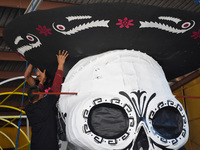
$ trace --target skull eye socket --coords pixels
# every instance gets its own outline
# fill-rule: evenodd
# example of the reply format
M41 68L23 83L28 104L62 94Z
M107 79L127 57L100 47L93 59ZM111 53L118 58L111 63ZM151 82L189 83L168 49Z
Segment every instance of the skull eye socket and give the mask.
M106 103L107 104L103 103L105 104L100 104L96 106L93 107L90 111L88 120L88 124L91 131L97 135L107 139L111 139L120 137L121 136L127 131L129 123L127 114L123 108L117 105Z
M183 120L181 115L177 109L172 107L165 107L156 112L156 113L152 121L152 124L154 128L159 134L161 136L167 139L177 138L181 133L183 128Z

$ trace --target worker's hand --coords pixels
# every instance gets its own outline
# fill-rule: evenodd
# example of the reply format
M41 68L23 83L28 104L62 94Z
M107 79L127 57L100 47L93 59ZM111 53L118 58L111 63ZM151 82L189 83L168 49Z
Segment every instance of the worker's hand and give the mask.
M39 68L38 71L38 76L37 77L41 84L43 84L46 80L46 69L42 72Z
M56 54L58 63L58 68L59 70L63 70L63 68L65 61L69 54L68 55L68 51L63 50L61 53L61 50L59 50L59 54L57 56Z

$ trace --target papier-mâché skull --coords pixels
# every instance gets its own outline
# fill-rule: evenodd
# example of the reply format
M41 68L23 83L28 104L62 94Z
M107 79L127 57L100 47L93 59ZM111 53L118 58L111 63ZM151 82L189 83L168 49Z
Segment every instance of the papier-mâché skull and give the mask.
M59 106L62 113L66 115L65 119L66 127L66 132L68 141L77 147L87 150L117 150L121 149L132 150L141 150L178 149L184 145L188 139L189 129L186 114L181 104L175 98L170 89L164 73L159 64L152 58L144 53L132 50L115 50L82 59L72 68L66 77L62 87L62 92L77 92L79 95L61 95L59 101Z

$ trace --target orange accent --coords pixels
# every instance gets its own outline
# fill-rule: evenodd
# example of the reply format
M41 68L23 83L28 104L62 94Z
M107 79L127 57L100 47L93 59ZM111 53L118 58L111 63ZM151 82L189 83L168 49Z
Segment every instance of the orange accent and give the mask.
M47 95L59 95L63 94L68 95L77 95L79 93L71 92L72 93L68 92L53 92L49 93L43 92L39 92L35 93L32 94L36 95L42 94Z
M19 107L19 109L25 109L25 107Z

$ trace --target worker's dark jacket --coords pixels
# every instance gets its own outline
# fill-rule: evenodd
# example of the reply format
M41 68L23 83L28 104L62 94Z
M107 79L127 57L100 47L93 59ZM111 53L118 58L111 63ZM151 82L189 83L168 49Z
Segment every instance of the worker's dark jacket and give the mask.
M56 104L59 95L45 95L42 99L34 103L29 103L26 107L26 113L30 123L30 125L32 128L31 146L31 150L58 150L57 131L57 124L56 115L57 113ZM61 84L63 79L63 71L59 70L57 70L53 83L53 84L49 92L60 92L61 88Z
M56 108L57 96L53 95L49 95L47 96L46 96L37 102L33 104L31 102L26 108L26 113L28 117L30 125L31 125L32 129L31 148L31 150L58 150L57 131L57 125L56 118L57 110Z

